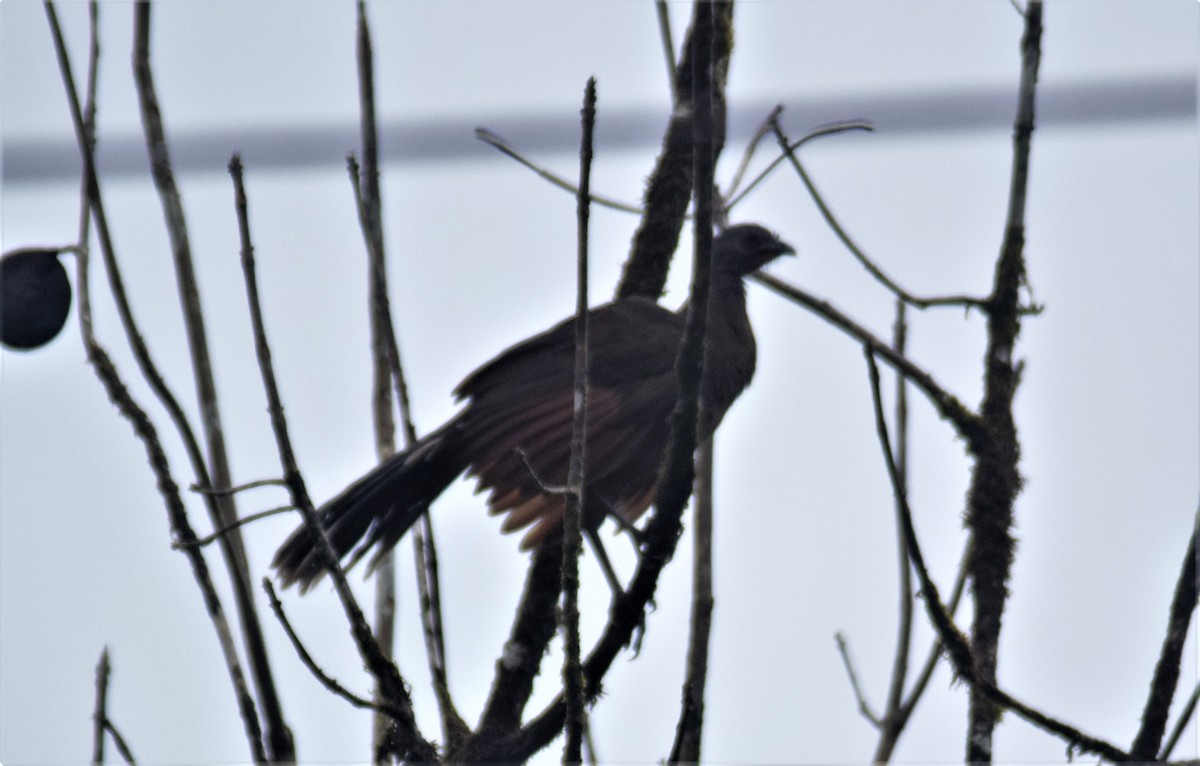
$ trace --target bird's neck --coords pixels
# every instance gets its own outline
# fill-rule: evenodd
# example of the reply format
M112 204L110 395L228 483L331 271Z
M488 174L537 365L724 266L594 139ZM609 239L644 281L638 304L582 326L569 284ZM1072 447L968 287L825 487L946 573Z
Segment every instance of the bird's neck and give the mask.
M741 277L715 270L710 285L709 306L706 334L705 379L703 397L708 413L701 431L706 435L716 428L727 409L752 379L756 360L756 345L746 310L745 288Z

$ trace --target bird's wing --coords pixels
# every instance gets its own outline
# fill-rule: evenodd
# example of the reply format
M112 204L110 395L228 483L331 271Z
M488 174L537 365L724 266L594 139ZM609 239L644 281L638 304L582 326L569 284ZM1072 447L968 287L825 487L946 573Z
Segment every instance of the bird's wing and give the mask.
M490 490L489 505L493 513L507 512L505 531L535 523L522 544L531 548L561 523L564 496L555 491L566 481L573 419L574 321L569 320L540 335L514 346L464 380L456 392L472 400L461 421L464 445L470 450L468 473L479 478L480 489ZM669 433L669 418L678 392L673 365L683 330L683 318L647 300L624 300L596 308L589 316L589 375L588 438L585 446L587 483L590 501L607 507L593 508L589 516L615 512L633 521L648 506L657 477L658 464Z

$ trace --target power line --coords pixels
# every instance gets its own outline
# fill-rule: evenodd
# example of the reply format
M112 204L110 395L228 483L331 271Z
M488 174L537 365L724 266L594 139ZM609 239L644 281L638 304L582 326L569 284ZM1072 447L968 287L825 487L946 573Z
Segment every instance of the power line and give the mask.
M784 122L796 135L823 123L865 118L875 125L878 137L1010 129L1016 101L1016 84L1000 86L785 99ZM441 117L395 121L381 125L381 149L385 162L434 162L471 161L496 156L495 152L472 138L475 126L483 125L534 156L577 151L578 125L572 109L560 114L483 114L473 117ZM353 124L252 126L214 130L177 132L169 138L176 172L223 172L231 154L237 150L255 168L287 170L339 165L358 144L358 126ZM1043 86L1039 91L1039 128L1055 128L1197 120L1197 78L1194 74ZM16 138L3 144L3 181L9 184L63 181L79 177L79 157L72 139ZM596 130L597 152L658 145L668 115L660 108L613 108L600 115ZM101 135L97 158L99 170L108 177L146 173L148 163L141 134ZM730 142L745 141L775 103L766 101L742 102L734 98L730 104Z

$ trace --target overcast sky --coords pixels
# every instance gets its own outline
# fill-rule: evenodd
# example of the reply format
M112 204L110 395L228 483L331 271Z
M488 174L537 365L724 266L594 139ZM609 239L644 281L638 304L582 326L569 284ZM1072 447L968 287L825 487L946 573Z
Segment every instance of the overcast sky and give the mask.
M1200 7L1194 0L1092 0L1048 3L1039 107L1048 116L1034 136L1026 238L1030 284L1045 313L1025 319L1017 352L1027 365L1016 405L1026 486L1017 503L1018 551L1001 649L999 681L1021 699L1124 747L1136 731L1200 490L1200 163L1195 101ZM487 125L565 176L577 167L568 138L589 75L600 83L594 191L636 203L670 107L652 2L408 2L371 3L380 115L395 142L422 135L440 148L390 147L383 188L394 312L420 432L432 431L453 413L452 386L495 352L567 315L574 308L574 199L472 138L472 128ZM357 117L352 2L169 2L155 6L153 59L168 131L193 153L181 182L237 482L279 474L249 333L226 160L243 150L263 301L297 454L314 499L325 500L372 465L364 258L344 165ZM110 713L144 763L235 762L249 758L226 673L184 556L170 549L166 516L142 450L86 365L73 312L67 331L44 351L0 354L0 751L4 764L82 762L90 755L93 669L103 646L113 653ZM872 704L883 705L895 634L897 586L891 495L875 436L862 351L821 320L754 284L748 290L760 361L754 384L728 415L717 439L716 601L704 756L716 762L849 762L870 758L876 735L858 711L832 638L845 632ZM733 122L751 126L776 102L794 136L831 119L871 118L878 130L828 138L804 148L810 171L854 239L914 294L986 293L1003 230L1022 23L1009 1L765 0L738 4L729 94ZM153 354L191 413L196 409L160 206L135 152L140 128L129 68L132 7L103 2L100 151L114 150L104 192L133 305ZM68 243L76 232L78 182L11 153L72 151L70 124L41 3L11 0L0 4L0 122L4 144L2 247ZM462 481L436 505L452 688L469 723L479 715L528 562ZM592 719L601 758L643 762L664 757L671 742L683 669L691 556L687 538L664 576L641 655L618 658ZM734 220L766 223L800 251L771 272L821 295L886 337L893 301L840 246L793 175L781 170L734 211ZM949 589L964 541L960 522L970 467L951 430L914 394L910 484L917 525L939 587ZM301 665L262 605L285 712L305 762L368 758L369 717L326 693ZM968 404L979 402L984 332L981 318L955 309L913 312L910 355ZM898 761L962 760L966 692L940 667L897 752ZM349 688L369 691L333 593L321 588L286 605L314 656ZM413 684L424 733L438 736L416 616L408 545L402 544L400 668ZM600 208L592 213L593 301L610 297L637 218ZM97 329L139 400L155 417L181 485L192 481L183 452L125 351L110 301L96 293ZM1062 761L1065 745L1009 714L997 729L996 756L1005 761ZM282 516L245 530L256 576L295 521ZM585 646L600 632L608 590L589 556L584 569ZM86 6L61 5L77 68L86 53ZM285 503L281 492L265 488L239 499L244 514ZM735 135L717 175L727 184L744 143ZM1191 636L1180 703L1198 680ZM664 301L677 306L688 282L681 265ZM620 540L608 546L624 574L634 565ZM688 5L672 4L676 40L682 40ZM1174 756L1198 756L1194 725ZM923 662L931 633L920 625L914 654ZM205 526L202 504L189 498L192 524ZM373 590L357 573L350 580L367 603ZM530 711L548 702L554 683L536 692ZM302 145L299 161L279 147Z

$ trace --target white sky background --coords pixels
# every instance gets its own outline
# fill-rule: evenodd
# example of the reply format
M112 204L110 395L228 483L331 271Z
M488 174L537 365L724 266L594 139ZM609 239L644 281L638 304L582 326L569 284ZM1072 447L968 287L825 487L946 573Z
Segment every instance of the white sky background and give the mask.
M1001 683L1023 700L1124 747L1136 730L1200 489L1197 127L1195 119L1040 127L1034 137L1027 230L1029 277L1045 314L1024 320L1018 352L1028 365L1016 404L1027 486L1017 502L1019 546L999 666ZM383 189L395 315L420 431L432 430L454 411L449 389L489 356L573 310L574 199L473 140L469 129L518 115L574 118L589 74L600 82L595 191L636 202L659 145L606 147L605 110L640 108L667 120L667 86L650 2L374 3L371 7L381 119L461 119L461 160L389 163ZM105 644L114 655L109 710L143 763L232 762L249 757L223 663L184 556L169 549L166 517L142 451L85 363L73 315L66 333L40 353L0 353L0 752L4 764L84 761L90 753L93 668ZM884 702L897 614L892 502L874 431L861 350L815 317L754 284L747 289L760 347L757 379L723 424L717 447L716 607L703 753L712 761L806 762L867 760L876 736L860 715L832 642L844 630L873 704ZM347 142L305 170L264 169L245 156L263 302L295 445L313 498L326 499L373 464L363 251L343 163ZM782 102L796 113L811 98L865 94L888 98L968 86L1011 88L1015 108L1020 20L1008 2L808 2L742 2L728 94L732 105ZM875 133L827 138L804 149L810 170L853 237L900 282L917 294L986 293L1001 237L1010 159L1009 127L947 133L890 133L883 123ZM154 9L154 69L169 133L352 125L357 117L352 3L163 3ZM236 481L275 476L279 472L248 329L226 156L181 179ZM468 722L478 717L528 562L460 482L436 507L453 690ZM1196 74L1200 5L1190 0L1052 2L1046 10L1042 86ZM592 720L603 759L646 761L666 756L676 720L687 624L691 550L687 537L661 585L641 656L618 658ZM132 301L154 356L190 412L194 398L161 215L147 175L114 177L103 188ZM801 254L770 270L831 300L886 336L893 303L836 242L793 175L782 170L734 213L776 228ZM13 0L0 5L3 140L68 138L70 124L41 3ZM957 565L968 465L948 426L914 393L911 490L919 531L939 585L948 590ZM263 603L260 609L288 719L304 761L359 761L369 756L369 718L324 692L301 666ZM951 309L911 315L911 355L965 402L978 402L984 334L981 318ZM76 229L77 181L5 183L2 248L69 242ZM897 752L898 761L961 760L966 692L940 667ZM128 65L132 8L104 2L100 143L139 131ZM334 596L324 589L285 601L295 626L324 667L352 689L369 690ZM593 210L593 301L609 298L637 220L628 214ZM404 542L400 668L414 685L425 735L437 737ZM140 402L154 413L181 484L191 480L182 451L126 354L97 269L98 330ZM1009 714L997 730L997 758L1009 761L1062 761L1064 745ZM253 567L259 574L296 520L283 516L246 530ZM584 570L585 643L598 634L609 598L590 556ZM78 68L87 42L84 4L61 6ZM284 503L282 491L260 490L240 498L243 513ZM535 157L573 176L573 152ZM1179 701L1197 679L1193 638ZM680 268L665 302L677 306L687 285ZM622 572L633 571L627 545L609 544ZM734 142L718 172L728 182L741 145ZM676 41L682 40L688 7L674 6ZM930 631L919 627L915 663L923 662ZM1194 726L1175 756L1196 757ZM787 126L796 136L815 124L793 114ZM191 523L206 527L201 503L191 501ZM365 602L374 590L352 576ZM543 687L528 710L550 699Z

